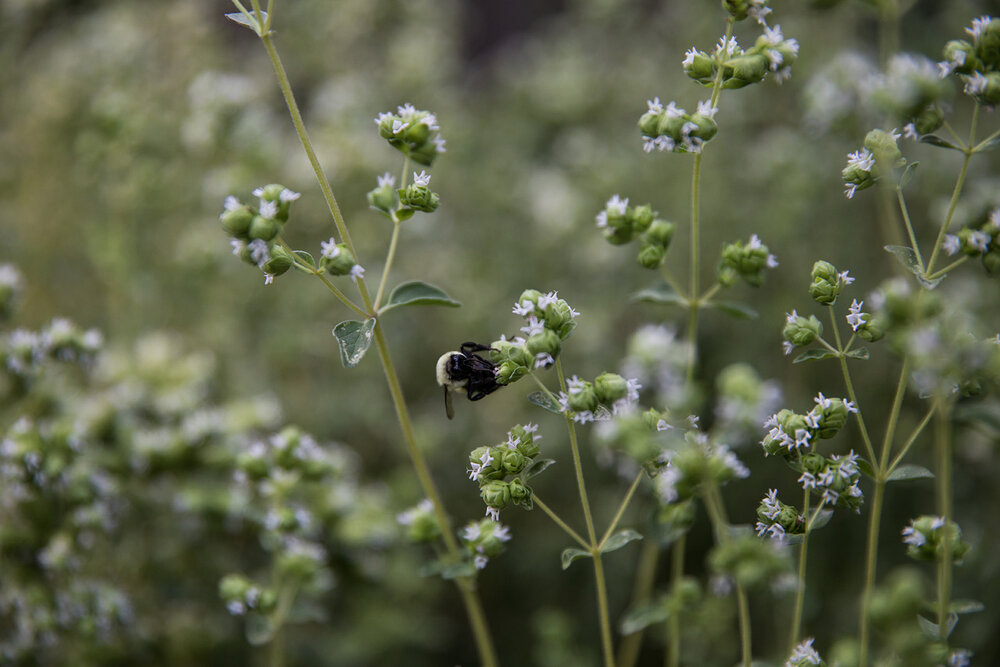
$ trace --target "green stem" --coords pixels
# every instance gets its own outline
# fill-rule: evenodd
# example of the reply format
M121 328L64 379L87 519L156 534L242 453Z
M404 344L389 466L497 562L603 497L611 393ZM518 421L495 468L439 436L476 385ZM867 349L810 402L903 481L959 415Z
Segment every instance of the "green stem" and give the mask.
M891 451L903 399L909 374L909 369L910 363L909 357L904 357L903 364L901 369L896 391L891 410L882 445L881 457L878 463L878 468L881 473L886 473L889 456Z
M953 190L946 218L939 230L927 267L928 274L932 271L937 257L956 210L959 196L962 190L973 151L971 147L974 143L974 139L980 108L978 102L974 107L968 143L964 150L965 156L961 170Z
M870 461L875 462L876 456L869 433L864 421L860 405L857 398L843 351L838 325L834 311L833 306L828 306L832 326L835 336L835 340L838 352L840 353L839 360L849 397L857 410L856 414L863 441Z
M668 667L678 667L680 663L681 633L680 617L674 613L668 620L668 640L667 663ZM683 577L686 541L686 535L682 535L672 544L671 565L671 591L677 591Z
M649 601L650 591L655 582L656 565L659 556L660 544L655 540L644 540L640 550L629 608L634 608ZM619 645L616 662L619 667L633 667L638 658L641 646L642 632L636 632L622 638Z
M801 629L806 582L805 577L811 521L807 520L799 554L797 578L797 588L787 654L791 655L799 641ZM808 517L811 495L808 489L803 490L803 517Z
M584 550L591 551L591 545L585 540L560 517L545 503L539 497L537 493L533 493L532 498L533 502L541 509L565 532L581 546Z
M913 432L886 470L887 474L891 473L900 463L916 440L937 409L932 404L932 407L919 424L915 428Z
M640 469L622 501L611 522L605 532L598 545L598 549L602 549L609 538L614 531L622 517L640 483L645 475L644 471Z
M400 228L400 222L395 219L393 221L394 225L388 252L374 303L374 310L377 312L381 304L384 291L394 258L396 252L397 244Z
M697 300L700 307L708 304L711 298L721 289L721 285L717 283L705 291Z
M969 256L964 255L945 267L925 276L926 280L934 280L945 275L953 269L969 260Z
M878 539L885 485L885 479L880 472L876 472L875 489L871 505L866 548L865 577L865 584L862 592L859 637L859 667L867 667L870 638L869 612L877 565Z
M295 265L310 273L320 279L341 303L362 317L367 318L369 315L357 305L319 271L314 267L307 265L294 255L292 250L283 239L279 237L278 242L285 250L292 254Z
M937 590L938 624L941 640L946 642L952 580L951 524L953 511L952 504L952 453L950 421L951 405L946 399L940 398L935 401L938 407L935 422L935 442L938 461L937 480L938 510L945 523L943 530L945 536L937 570Z
M605 579L602 560L596 538L596 534L584 478L578 442L574 424L568 415L566 421L568 429L572 456L581 505L583 511L589 544L589 549L592 555L598 600L598 608L603 654L606 667L613 667L614 663L613 645ZM556 368L561 389L565 394L567 390L561 362L557 357Z
M912 225L903 193L901 188L897 185L896 190L896 195L900 210L912 248L916 257L918 267L920 274L924 274L925 272L922 256Z

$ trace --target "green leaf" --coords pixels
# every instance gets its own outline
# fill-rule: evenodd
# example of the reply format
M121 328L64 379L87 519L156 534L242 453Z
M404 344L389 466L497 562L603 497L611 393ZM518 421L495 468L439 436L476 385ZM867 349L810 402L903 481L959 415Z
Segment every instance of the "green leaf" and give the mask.
M903 173L900 178L899 182L899 186L901 189L909 183L913 176L917 166L919 165L919 162L912 162L907 165Z
M373 317L363 322L351 320L342 322L335 326L332 333L337 339L340 350L343 365L348 368L352 368L358 365L369 347L373 338L373 332L376 321Z
M561 410L559 405L556 401L552 399L550 395L544 392L538 391L540 392L534 392L528 395L527 400L531 403L548 411L557 414L561 414Z
M859 470L865 475L871 479L875 480L875 472L870 462L863 458L859 457L857 461Z
M302 250L295 250L292 254L300 261L293 264L294 268L304 273L313 274L316 269L316 264L311 254ZM310 268L307 269L303 266L301 266L299 262Z
M935 135L922 135L919 139L920 142L952 150L962 151L962 148Z
M522 473L522 480L525 481L541 473L556 462L554 459L536 459L529 464Z
M733 317L740 319L757 319L759 315L755 309L745 304L737 302L721 301L723 302L711 301L704 305L719 310Z
M432 305L452 307L460 307L460 303L449 296L441 289L431 284L420 281L408 281L398 285L391 291L386 305L381 308L381 312L385 312L399 306L421 306Z
M901 481L924 478L933 479L935 476L931 471L921 466L913 464L904 464L895 468L888 477L886 481Z
M589 552L576 548L565 548L561 555L562 569L566 570L573 561L582 558L588 558L592 557Z
M620 622L620 628L621 634L626 635L632 634L655 624L666 621L669 617L669 611L661 599L660 601L643 604L630 609L623 617Z
M633 301L641 301L671 305L686 306L688 301L685 299L666 283L659 283L635 293L631 297Z
M979 601L968 599L953 600L949 606L949 611L957 615L962 614L977 613L985 610L985 605Z
M642 535L633 529L623 529L610 536L604 544L601 550L602 553L608 553L619 549L632 541L644 539Z
M845 357L864 360L868 360L870 356L867 348L863 347L859 347L849 351L845 353Z
M810 532L813 531L818 530L826 526L832 518L834 514L833 510L826 509L819 512L819 513L813 521L810 527Z
M440 569L440 576L446 580L468 577L474 577L476 570L474 563L469 561L462 561L457 563L453 563L445 566Z
M933 289L942 281L945 275L933 280L928 280L924 275L920 268L916 254L913 249L907 246L889 245L883 247L884 249L894 255L901 264L909 271L914 274L918 281L923 286L928 289Z
M793 363L796 364L809 361L820 360L830 358L834 358L838 355L830 350L823 348L815 348L802 353L796 357Z
M975 147L973 151L975 153L987 152L1000 146L1000 134L998 134L982 142Z
M958 615L954 613L950 613L946 622L945 632L942 637L940 625L928 619L921 615L918 615L918 622L927 637L935 640L949 637L959 620Z
M260 35L262 31L261 26L252 12L249 16L241 12L235 12L231 13L226 13L225 16L234 22L249 28L259 35ZM267 12L261 10L261 15L264 22L266 25L267 17Z

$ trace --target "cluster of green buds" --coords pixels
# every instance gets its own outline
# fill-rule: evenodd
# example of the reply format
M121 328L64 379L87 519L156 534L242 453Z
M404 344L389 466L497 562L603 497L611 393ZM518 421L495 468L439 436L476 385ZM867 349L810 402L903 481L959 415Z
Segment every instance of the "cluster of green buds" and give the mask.
M761 501L757 509L758 520L755 527L758 536L767 536L776 540L783 540L786 534L801 534L805 532L806 524L805 518L794 506L786 504L777 499L777 489L770 489L767 494Z
M698 493L703 483L722 485L730 481L749 477L750 471L726 445L711 443L707 434L698 430L696 426L697 418L688 417L693 427L685 431L676 448L664 450L658 458L655 473L655 485L658 496L662 504L670 504L687 501Z
M280 242L279 237L289 218L290 206L301 195L279 184L270 184L253 190L253 195L259 198L257 206L245 204L233 195L228 196L224 203L224 210L220 217L223 228L232 238L231 243L233 253L248 263L258 266L265 274L265 283L270 284L275 276L285 274L294 263L293 257Z
M504 336L490 344L492 361L497 366L496 377L498 384L505 385L517 381L533 370L553 365L561 350L562 342L566 340L576 326L575 318L580 315L563 299L559 298L556 291L544 293L529 288L523 292L515 303L512 312L525 318L528 324L520 329L525 334L509 340Z
M436 132L440 129L434 114L424 110L418 110L410 103L397 107L397 113L383 112L374 119L381 137L387 140L389 144L420 165L430 166L438 154L446 152L444 140L439 133L431 136L432 132Z
M948 95L951 89L941 78L934 62L924 57L910 54L896 54L891 58L884 75L872 75L870 79L871 98L875 105L903 124L903 136L913 138L936 131L943 123L944 115L939 105Z
M222 578L219 584L219 594L227 609L233 616L242 616L250 612L269 613L275 609L277 601L277 597L274 591L267 587L261 586L238 574L228 574Z
M773 74L779 83L791 76L791 66L798 57L799 47L797 40L785 38L779 26L769 27L765 25L762 33L757 39L753 47L743 51L735 38L721 38L713 54L692 48L687 51L683 64L685 73L692 79L705 86L713 86L721 73L722 89L736 89L764 81L768 74Z
M871 314L863 311L864 301L860 301L853 299L848 313L845 317L855 335L869 342L876 342L885 336L886 329L884 320L875 317Z
M825 305L833 305L844 287L853 283L856 279L849 275L849 271L838 272L835 266L825 260L820 260L814 263L811 273L811 283L809 287L810 296L818 303Z
M393 189L395 182L395 178L388 173L378 178L378 187L368 194L369 203L378 210L392 217L394 212L396 220L405 220L411 217L416 211L430 213L436 210L439 205L439 195L428 188L431 176L423 170L419 173L413 172L413 182L403 188ZM397 195L400 205L397 210L395 204Z
M801 450L810 448L815 440L833 438L847 422L849 413L858 413L856 406L849 400L837 398L829 398L821 393L814 399L815 407L807 413L800 414L788 409L783 409L771 416L763 425L770 430L760 442L766 456L782 454L789 462L797 461L802 454Z
M303 481L318 481L330 475L336 475L345 471L346 467L342 448L329 444L322 446L309 434L294 426L288 426L266 440L259 440L244 449L235 459L236 481L241 484L279 484L293 486Z
M344 243L337 243L335 238L332 237L326 241L321 243L319 269L336 276L350 275L353 279L358 279L364 276L365 270L356 260L349 247Z
M842 178L845 188L845 196L851 200L857 191L871 187L884 174L890 173L892 169L906 164L897 143L901 135L895 130L887 131L873 128L866 136L861 149L849 154L847 164L842 171Z
M531 488L525 483L527 479L543 469L544 460L536 460L540 450L538 442L541 438L537 433L537 424L517 425L510 430L506 441L493 446L482 446L475 449L469 454L469 468L467 472L470 479L479 483L481 496L487 507L487 515L495 521L499 521L499 512L511 504L520 505L529 510L533 507Z
M1000 208L994 208L989 213L987 218L978 222L975 227L964 227L955 234L947 234L941 246L950 256L960 252L968 257L981 257L984 266L989 274L1000 273Z
M938 64L942 78L954 73L959 75L964 84L964 90L980 104L991 107L1000 104L1000 20L989 16L983 16L973 20L971 27L964 29L972 40L950 40L944 47L944 60Z
M952 562L960 562L969 549L968 543L964 542L958 524L953 521L946 522L943 517L925 515L912 520L909 526L902 530L903 541L907 546L907 555L917 560L933 563L940 562L946 550L950 551Z
M765 24L765 17L773 11L767 5L768 0L723 0L722 6L735 20L740 21L752 16L758 23Z
M45 362L52 361L67 363L90 363L103 345L103 337L97 329L82 330L66 318L55 318L44 328L36 332L25 329L15 329L0 339L0 367L13 375L23 378L34 375Z
M637 260L640 265L649 269L656 269L663 263L666 252L674 235L676 224L657 217L650 205L629 206L629 198L622 199L617 193L607 201L605 207L596 217L596 223L607 241L615 245L623 245L639 237L640 247Z
M698 103L697 111L691 114L680 108L672 101L665 108L658 98L647 101L648 109L639 119L638 124L643 140L643 150L648 153L654 150L684 153L699 153L705 143L713 138L719 129L714 119L718 109L707 100Z
M603 421L613 415L625 414L631 411L638 402L640 385L637 379L627 379L615 373L605 372L596 377L592 382L580 379L576 374L566 382L567 391L558 393L558 399L560 410L575 422L582 424L595 421Z
M751 532L746 531L718 544L711 551L708 556L708 565L715 575L713 586L717 593L728 592L731 588L731 583L735 582L746 588L788 588L793 567L788 550L782 542L775 540L761 540Z
M496 521L488 519L483 519L477 522L473 522L464 527L460 534L462 542L470 556L476 569L484 569L489 559L500 555L504 549L504 543L511 539L509 527L503 525Z
M768 247L761 242L758 236L754 233L745 245L740 240L723 246L722 257L717 271L718 281L724 287L730 287L735 284L737 277L741 278L751 286L758 287L763 283L765 269L778 267L778 262L775 256L771 254Z
M822 335L823 326L820 320L811 314L808 318L797 314L796 309L786 315L786 321L783 331L783 350L786 355L790 354L794 348L809 345Z
M414 542L430 542L436 540L441 534L441 529L432 502L425 498L416 505L397 515L397 522L407 528L407 537Z

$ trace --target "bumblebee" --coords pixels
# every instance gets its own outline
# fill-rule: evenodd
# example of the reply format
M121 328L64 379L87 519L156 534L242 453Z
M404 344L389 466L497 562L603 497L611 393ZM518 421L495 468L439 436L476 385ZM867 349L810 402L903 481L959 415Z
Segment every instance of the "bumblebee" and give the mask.
M476 353L491 350L491 348L474 342L466 342L461 345L460 350L445 353L438 360L436 366L436 375L438 383L444 388L445 405L447 417L452 420L454 413L450 392L465 393L470 401L477 401L501 387L496 381L495 370L496 366L492 362Z

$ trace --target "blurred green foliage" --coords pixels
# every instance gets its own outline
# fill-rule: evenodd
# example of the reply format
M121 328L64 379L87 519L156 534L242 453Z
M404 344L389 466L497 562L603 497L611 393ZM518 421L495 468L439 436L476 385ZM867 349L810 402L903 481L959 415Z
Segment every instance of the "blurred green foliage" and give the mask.
M314 254L332 231L321 197L287 117L269 62L250 32L222 18L232 7L223 1L5 0L0 12L0 260L17 264L27 280L16 325L39 330L57 314L104 332L108 347L134 375L83 380L72 392L109 392L119 382L134 382L154 400L170 390L157 384L164 373L191 405L240 402L263 394L280 404L285 421L356 451L358 476L381 499L363 524L332 561L339 584L323 601L326 621L296 626L284 639L289 664L471 664L474 654L456 595L437 580L417 577L422 553L394 544L398 531L361 548L380 524L418 499L376 359L345 371L329 330L346 316L319 286L293 271L266 288L259 272L233 259L216 220L224 198L276 180L303 194L286 237ZM391 229L364 201L376 175L401 168L398 156L379 139L371 118L406 101L436 113L449 147L433 169L440 210L406 222L391 284L415 278L439 285L464 304L457 310L400 309L385 318L386 333L446 507L477 507L457 523L479 516L474 487L463 475L467 451L497 439L530 409L519 389L498 392L479 404L458 403L455 422L446 421L432 368L439 355L466 340L489 341L518 327L509 309L523 288L555 289L583 314L564 354L568 369L589 377L617 367L632 331L649 321L681 326L677 312L625 298L652 281L631 255L606 244L592 218L616 191L679 224L668 264L685 274L690 157L643 153L635 121L655 95L692 107L706 94L685 77L679 63L687 47L714 45L725 21L716 3L568 0L556 3L515 3L501 21L482 3L441 0L278 0L276 41L365 267L376 272ZM845 156L882 117L858 102L836 109L817 101L847 50L874 66L878 16L865 3L775 3L783 30L803 45L792 80L725 93L718 134L704 157L703 246L705 252L758 233L782 262L762 289L736 286L732 293L761 313L759 321L736 321L714 311L703 318L698 375L710 379L731 362L748 361L764 378L779 378L785 395L806 405L817 390L838 393L843 383L831 364L791 365L780 349L784 312L807 306L809 270L817 258L851 270L859 296L902 269L881 247L901 241L875 196L845 200L839 178ZM103 654L74 653L72 642L35 655L35 664L263 664L267 655L250 647L218 598L217 581L225 572L258 569L266 555L253 531L232 530L200 509L175 509L191 484L201 493L216 484L178 474L134 480L124 521L102 550L108 577L131 599L138 629ZM479 579L490 622L507 664L587 664L598 655L592 584L582 567L558 572L563 541L538 514L510 514L514 539ZM977 665L999 662L1000 534L995 529L998 431L960 426L956 438L956 516L972 549L955 575L955 596L980 598L988 608L960 623L957 642L974 650ZM813 543L806 624L821 646L855 630L865 537L861 520L839 516ZM900 47L935 58L989 2L929 0L916 3L901 22ZM909 203L921 238L934 234L960 163L959 154L910 143L906 155L921 164ZM726 489L731 520L752 523L758 501L768 487L787 485L787 473L751 441L730 443L754 474ZM910 518L933 511L932 483L918 480L893 487L883 519L882 572L905 560L898 534ZM979 266L964 266L940 288L970 304L986 336L1000 325L996 280L966 280ZM736 654L719 601L710 598L696 616L715 621L687 646L693 664L731 664ZM889 407L894 360L884 349L859 370L858 395L872 424ZM998 201L996 152L974 160L957 222L972 220ZM620 616L629 600L634 552L624 549L611 558L612 611ZM595 505L613 512L625 485L589 459ZM757 645L779 647L783 620L763 598L754 607ZM171 331L159 374L145 377L138 371L153 331ZM568 460L557 417L531 413L548 436L546 456ZM570 476L549 474L543 492L575 511ZM711 538L703 525L688 538L696 575ZM658 637L650 638L643 659L658 665ZM2 427L9 430L20 409L4 405ZM158 421L163 413L149 405L135 419ZM2 554L0 592L14 576ZM137 439L124 436L118 445L131 457ZM970 113L966 100L955 98L958 119ZM639 504L629 520L641 526L646 508ZM45 415L73 416L73 402ZM137 410L108 399L117 415ZM927 463L932 453L917 448L913 460ZM179 379L191 358L196 377ZM904 411L902 431L920 417Z

